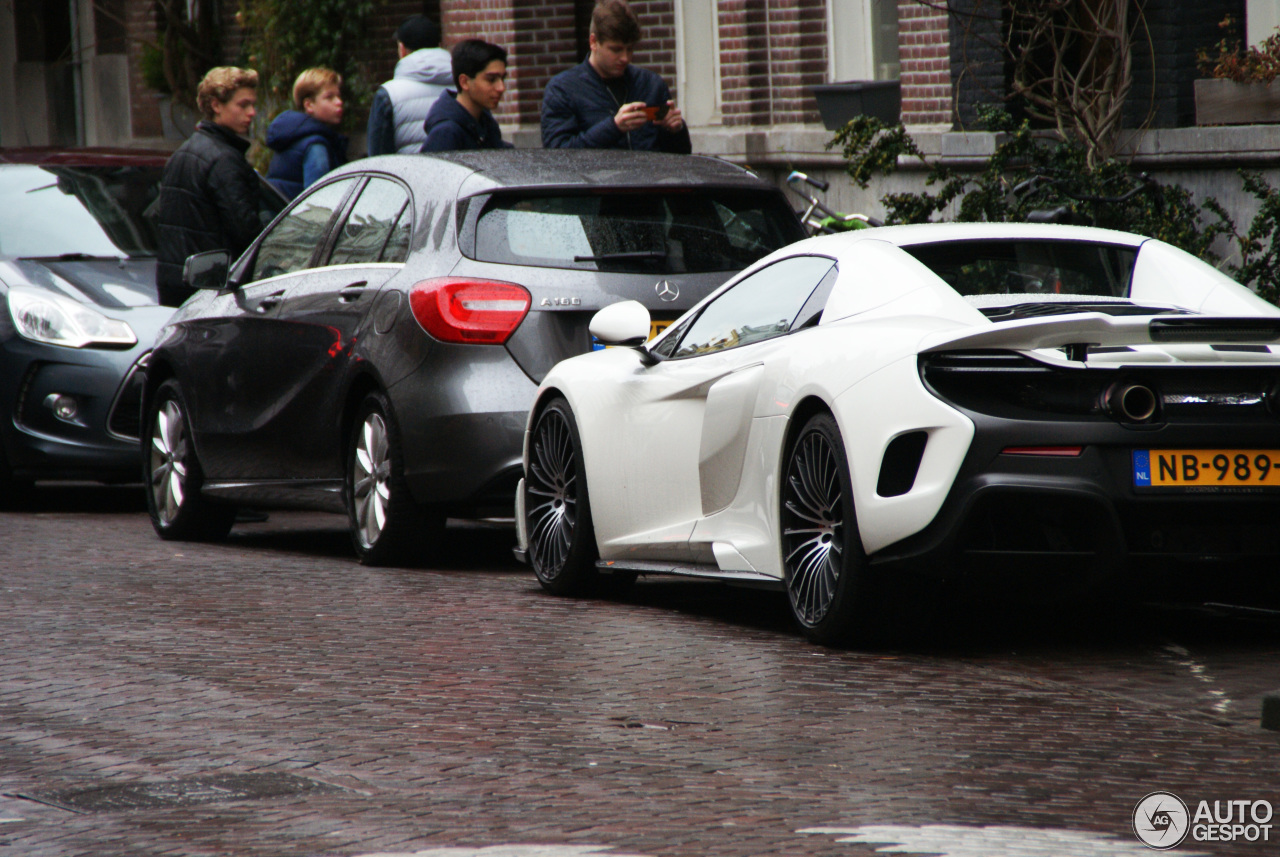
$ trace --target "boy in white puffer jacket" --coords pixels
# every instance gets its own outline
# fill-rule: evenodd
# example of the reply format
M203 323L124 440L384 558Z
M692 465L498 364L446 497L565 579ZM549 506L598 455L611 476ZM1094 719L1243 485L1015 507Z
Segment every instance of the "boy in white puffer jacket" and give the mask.
M429 110L442 92L453 84L450 53L440 46L440 30L437 24L424 15L414 15L404 21L396 31L397 49L400 58L392 80L385 82L375 93L368 121L367 150L369 156L402 152L418 152L426 136L424 122Z

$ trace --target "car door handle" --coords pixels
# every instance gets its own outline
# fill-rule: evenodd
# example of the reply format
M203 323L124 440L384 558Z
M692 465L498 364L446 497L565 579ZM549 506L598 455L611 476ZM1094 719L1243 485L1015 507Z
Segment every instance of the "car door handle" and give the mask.
M367 281L363 281L351 284L341 290L339 300L345 304L359 299L362 295L367 285Z
M255 307L255 312L263 313L279 305L286 291L282 290L273 293L263 298Z

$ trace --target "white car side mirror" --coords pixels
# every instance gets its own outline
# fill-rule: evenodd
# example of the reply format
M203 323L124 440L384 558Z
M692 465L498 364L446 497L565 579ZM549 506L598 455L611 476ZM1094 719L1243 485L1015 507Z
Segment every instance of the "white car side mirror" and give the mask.
M592 318L589 325L589 332L603 344L614 346L634 346L643 344L649 338L651 322L647 308L637 301L630 300L615 303L600 310Z

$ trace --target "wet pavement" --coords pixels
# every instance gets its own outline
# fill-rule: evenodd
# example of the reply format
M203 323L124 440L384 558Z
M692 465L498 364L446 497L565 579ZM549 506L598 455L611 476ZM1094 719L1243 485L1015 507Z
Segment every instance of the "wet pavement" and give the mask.
M1010 608L952 611L931 641L905 649L834 651L810 646L791 629L781 595L700 583L645 579L623 600L577 601L549 597L510 555L511 531L498 525L453 526L448 547L431 568L366 569L354 561L341 518L274 512L266 523L239 525L222 545L176 544L156 539L136 493L121 488L40 488L34 510L0 516L0 855L428 855L432 857L565 857L581 855L868 855L882 852L968 856L1148 854L1133 832L1135 805L1151 792L1168 791L1188 806L1245 812L1236 842L1184 841L1176 854L1261 855L1278 853L1280 817L1261 843L1262 825L1246 816L1280 804L1280 734L1258 726L1263 694L1280 691L1280 620L1275 613L1162 606L1106 610Z

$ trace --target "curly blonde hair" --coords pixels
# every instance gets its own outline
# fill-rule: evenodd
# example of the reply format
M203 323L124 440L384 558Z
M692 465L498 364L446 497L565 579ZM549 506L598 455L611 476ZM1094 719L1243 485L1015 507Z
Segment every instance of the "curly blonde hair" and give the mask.
M214 120L213 102L224 104L229 102L236 91L242 88L256 89L258 85L258 74L256 70L234 67L215 67L206 74L198 86L196 99L198 109L206 120Z

